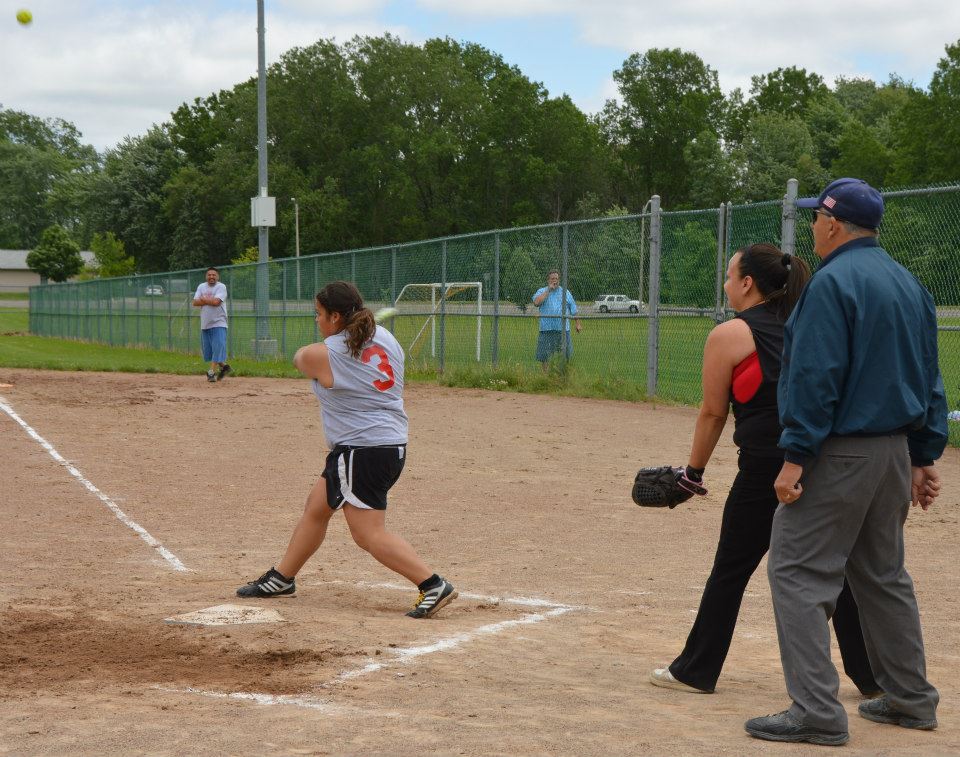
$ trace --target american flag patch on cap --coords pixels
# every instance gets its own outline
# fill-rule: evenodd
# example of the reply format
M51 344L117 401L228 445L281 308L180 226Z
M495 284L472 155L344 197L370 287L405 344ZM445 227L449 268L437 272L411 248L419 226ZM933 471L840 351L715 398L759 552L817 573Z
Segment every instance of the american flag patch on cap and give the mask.
M836 205L836 201L833 197L828 196L823 199L821 204L826 207L831 209Z

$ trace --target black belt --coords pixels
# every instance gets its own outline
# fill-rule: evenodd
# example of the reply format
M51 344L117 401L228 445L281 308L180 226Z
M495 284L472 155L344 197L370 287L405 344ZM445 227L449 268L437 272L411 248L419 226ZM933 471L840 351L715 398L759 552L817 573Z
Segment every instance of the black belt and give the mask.
M911 424L896 429L883 431L871 432L862 431L860 432L853 432L841 434L834 433L828 434L829 438L869 438L889 436L896 436L905 435L914 430L914 426Z

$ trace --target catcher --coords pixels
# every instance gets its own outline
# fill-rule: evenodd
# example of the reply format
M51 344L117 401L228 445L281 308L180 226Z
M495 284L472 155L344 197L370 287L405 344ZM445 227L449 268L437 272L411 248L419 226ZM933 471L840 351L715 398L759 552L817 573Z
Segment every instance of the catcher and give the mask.
M735 422L734 441L739 449L739 470L725 504L714 564L705 586L698 613L683 650L669 667L653 669L650 678L652 684L694 693L713 693L731 642L745 587L769 547L773 517L779 503L773 485L781 468L784 452L777 447L780 434L777 403L777 384L780 372L784 325L810 275L806 263L768 244L754 244L738 250L729 261L724 288L730 307L738 313L735 318L715 327L705 343L702 372L703 402L698 416L688 465L684 468L666 467L640 470L634 483L633 496L638 505L672 507L696 495L706 494L702 475L724 427L732 403ZM845 671L866 697L880 692L867 658L856 605L849 587L845 583L833 619Z

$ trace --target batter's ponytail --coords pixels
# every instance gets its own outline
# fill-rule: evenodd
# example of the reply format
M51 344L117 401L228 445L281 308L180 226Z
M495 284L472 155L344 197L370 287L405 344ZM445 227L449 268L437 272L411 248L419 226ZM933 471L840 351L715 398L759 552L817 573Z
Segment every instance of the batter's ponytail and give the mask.
M348 334L346 340L347 346L353 357L359 359L364 345L374 337L376 326L373 313L364 306L348 317L346 327Z
M358 289L353 283L345 281L335 281L328 284L316 294L315 301L329 313L339 313L344 319L344 330L347 330L346 341L348 349L353 357L359 359L364 345L373 337L376 327L373 314L364 304Z

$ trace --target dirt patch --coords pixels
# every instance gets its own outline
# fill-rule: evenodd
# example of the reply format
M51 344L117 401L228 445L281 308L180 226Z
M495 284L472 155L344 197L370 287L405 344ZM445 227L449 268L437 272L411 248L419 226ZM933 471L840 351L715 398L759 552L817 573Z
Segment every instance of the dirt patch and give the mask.
M743 720L787 706L764 567L750 584L727 665L714 696L692 696L651 687L647 673L677 655L688 632L713 555L724 497L735 473L736 452L726 434L706 475L710 494L671 511L640 510L628 500L631 478L639 465L678 463L688 454L695 409L410 385L411 438L407 468L392 494L387 522L460 589L461 597L430 622L405 618L417 591L359 550L338 515L321 550L298 577L298 597L263 604L283 615L282 623L209 628L166 624L164 618L236 600L233 591L278 561L325 455L317 407L305 381L231 378L215 385L197 377L0 370L1 397L114 505L187 567L181 573L6 414L0 412L0 570L0 754L379 754L802 755L809 748L755 741L743 734ZM848 755L960 754L956 729L960 656L957 649L958 455L950 449L942 464L945 492L931 513L912 512L907 527L908 563L920 598L931 680L942 690L939 731L918 734L857 719L857 691L842 677L840 695L851 716Z
M193 631L149 621L98 617L87 614L65 615L33 611L10 611L0 615L0 699L20 698L28 692L74 690L115 685L139 685L148 684L189 686L205 689L222 688L278 694L298 694L316 683L316 673L344 656L362 656L362 651L349 652L332 646L325 649L247 649L225 631Z

